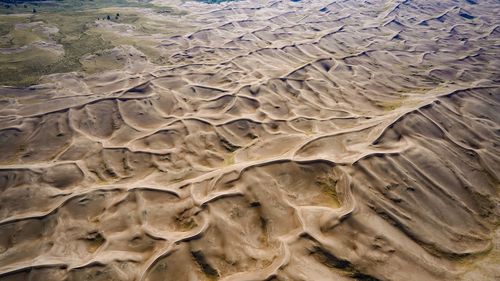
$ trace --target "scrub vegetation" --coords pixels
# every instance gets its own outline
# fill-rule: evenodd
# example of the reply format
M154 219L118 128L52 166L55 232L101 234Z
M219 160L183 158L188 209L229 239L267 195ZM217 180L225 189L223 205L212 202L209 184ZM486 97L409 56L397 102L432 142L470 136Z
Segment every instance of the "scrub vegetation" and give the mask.
M100 56L105 51L121 45L130 45L142 52L154 63L169 63L154 47L157 43L130 36L122 36L118 33L106 30L98 25L109 22L131 26L136 30L147 34L162 33L161 25L145 18L145 12L162 14L167 13L180 13L168 7L155 6L147 1L131 1L111 0L93 1L89 0L37 1L12 1L0 1L0 81L0 85L23 87L37 83L42 75L75 71L83 71L89 73L118 68L123 63L115 61L108 56ZM85 56L90 54L103 59L95 63L99 67L85 67L81 60Z

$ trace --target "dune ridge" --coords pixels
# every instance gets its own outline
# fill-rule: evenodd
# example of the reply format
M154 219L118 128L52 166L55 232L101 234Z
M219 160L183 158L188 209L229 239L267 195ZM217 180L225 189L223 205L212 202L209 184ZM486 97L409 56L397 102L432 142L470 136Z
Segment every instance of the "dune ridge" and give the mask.
M169 56L172 65L157 66L132 47L126 47L131 56L123 70L87 75L76 73L55 74L44 77L42 84L23 89L0 87L0 280L487 280L500 279L498 235L500 165L499 20L500 6L497 1L347 1L260 1L233 1L216 5L194 2L176 3L190 12L181 18L198 29L183 36L154 37L162 42L156 47Z

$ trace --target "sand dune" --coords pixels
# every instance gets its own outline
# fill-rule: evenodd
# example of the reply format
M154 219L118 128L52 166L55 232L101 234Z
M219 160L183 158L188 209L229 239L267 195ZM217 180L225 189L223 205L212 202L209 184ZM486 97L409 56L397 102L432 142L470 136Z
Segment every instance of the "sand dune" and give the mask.
M182 36L162 37L159 47L173 64L158 67L129 45L115 51L128 58L122 70L86 75L70 73L45 76L42 84L23 89L0 87L0 280L463 280L500 280L499 259L500 106L499 5L497 1L270 1L257 0L209 4L190 2L175 4L189 11L181 19L198 29Z

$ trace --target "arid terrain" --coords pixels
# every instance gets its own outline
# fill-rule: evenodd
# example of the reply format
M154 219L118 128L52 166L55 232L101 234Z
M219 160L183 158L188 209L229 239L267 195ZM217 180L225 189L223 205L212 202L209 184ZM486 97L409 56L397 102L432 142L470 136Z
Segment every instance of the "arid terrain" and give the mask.
M249 0L215 3L156 0L104 7L89 3L76 14L65 14L49 5L7 8L15 11L0 15L4 29L0 28L0 145L0 281L111 281L257 280L276 281L360 280L365 281L500 281L500 2L496 0L433 1L421 0L293 0Z

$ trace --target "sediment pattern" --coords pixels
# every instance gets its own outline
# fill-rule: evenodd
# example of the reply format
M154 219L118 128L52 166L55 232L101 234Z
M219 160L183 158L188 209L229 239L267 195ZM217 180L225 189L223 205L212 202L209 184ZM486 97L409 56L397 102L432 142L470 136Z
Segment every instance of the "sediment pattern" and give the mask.
M498 237L500 158L499 15L499 1L345 1L241 1L215 5L188 2L182 5L190 10L183 20L199 27L194 33L164 38L158 47L171 57L172 65L157 67L138 55L125 70L84 77L73 73L48 76L45 84L25 89L2 88L0 102L0 280L481 280L500 279Z

